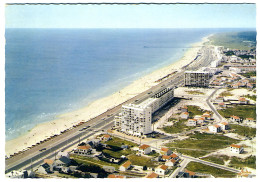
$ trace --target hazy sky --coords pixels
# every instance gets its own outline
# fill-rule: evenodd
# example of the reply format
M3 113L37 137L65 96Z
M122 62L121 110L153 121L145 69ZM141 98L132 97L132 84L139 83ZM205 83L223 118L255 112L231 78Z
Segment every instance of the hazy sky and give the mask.
M8 5L6 8L6 28L212 28L256 28L256 4L176 4L171 5Z

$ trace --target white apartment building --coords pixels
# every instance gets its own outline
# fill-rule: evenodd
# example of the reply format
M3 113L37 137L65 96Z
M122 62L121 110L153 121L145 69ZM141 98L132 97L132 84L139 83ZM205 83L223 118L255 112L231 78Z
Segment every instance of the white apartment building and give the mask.
M200 87L207 87L209 86L210 74L208 71L185 71L185 86Z
M139 136L153 132L152 131L152 114L159 109L169 102L174 96L174 92L172 88L166 88L161 90L148 99L139 101L129 104L123 105L121 111L118 118L115 119L115 126L119 128L123 132L133 135Z

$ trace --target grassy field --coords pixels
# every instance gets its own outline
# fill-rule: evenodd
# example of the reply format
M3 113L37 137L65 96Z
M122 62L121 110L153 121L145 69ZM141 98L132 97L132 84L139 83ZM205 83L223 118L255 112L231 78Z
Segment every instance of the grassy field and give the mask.
M205 111L206 113L206 110L202 110L200 107L191 105L186 106L188 107L189 116L192 117L196 115L202 115Z
M123 145L128 145L130 147L138 146L137 144L126 140L124 140L120 138L116 137L112 137L112 139L108 141L104 142L106 144L110 146L121 147Z
M256 46L256 32L252 31L248 32L240 32L224 33L220 33L213 35L210 39L213 45L222 46L223 46L226 48L234 49L249 50ZM250 42L244 42L246 41L252 41Z
M114 166L117 170L119 167L119 165L103 161L99 160L96 160L90 157L81 156L77 155L71 155L71 159L74 159L77 163L87 165L96 165L101 167L104 166Z
M211 162L222 165L226 164L225 163L224 161L225 161L229 160L229 156L223 155L211 155L213 156L209 156L201 159L203 160Z
M243 159L236 157L232 157L230 162L229 165L231 167L241 168L245 167L249 167L255 169L256 169L256 156L250 156L248 157L244 159Z
M190 138L183 140L174 141L173 143L168 143L167 146L173 150L177 149L177 152L180 152L184 154L193 156L194 157L200 157L212 152L218 149L224 148L228 146L233 143L236 143L240 140L237 140L221 135L208 134L204 133L205 134L195 133L197 134L190 135L189 134Z
M256 136L256 128L246 127L248 126L243 126L236 124L230 124L231 129L233 129L233 133L236 133L243 136L254 137Z
M188 94L199 95L205 95L205 93L198 91L184 91L187 92Z
M163 130L167 133L177 133L184 132L182 131L193 129L197 127L191 126L186 126L185 122L187 121L185 120L180 120L180 121L175 123L171 126L169 126L163 127Z
M210 174L217 178L232 178L236 177L237 174L232 172L227 171L222 169L217 168L203 164L195 162L191 162L187 165L186 169L191 171L196 172L208 174Z
M219 95L224 97L229 96L233 96L233 94L232 93L228 91L225 91L219 94Z
M256 97L258 96L254 95L251 95L247 94L249 95L244 95L242 96L252 100L256 101Z
M242 75L248 78L252 76L252 77L256 76L256 71L250 71L252 72L243 73L239 73Z
M102 152L105 154L106 154L112 157L119 158L123 155L127 156L128 155L135 153L135 152L129 149L123 150L117 150L113 151L113 150L104 149Z
M142 156L138 156L134 154L132 154L128 156L128 158L131 162L133 165L145 166L150 167L154 167L156 166L152 160L151 162L151 159L147 157Z
M256 116L256 106L254 105L248 105L244 106L240 105L236 105L238 106L235 106L231 108L229 108L218 110L219 114L221 114L223 117L228 118L233 115L239 116L241 118L254 118L255 120Z

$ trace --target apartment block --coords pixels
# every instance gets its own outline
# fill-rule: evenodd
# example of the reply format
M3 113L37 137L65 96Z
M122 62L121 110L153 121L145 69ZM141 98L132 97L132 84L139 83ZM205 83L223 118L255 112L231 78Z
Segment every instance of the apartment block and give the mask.
M185 71L185 86L200 87L207 87L209 86L210 74L209 72L205 71Z

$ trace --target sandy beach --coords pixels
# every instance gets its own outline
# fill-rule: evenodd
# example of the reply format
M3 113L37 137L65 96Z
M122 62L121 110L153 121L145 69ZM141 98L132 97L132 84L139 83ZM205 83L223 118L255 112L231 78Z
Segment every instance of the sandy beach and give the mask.
M57 119L47 122L39 124L25 134L15 139L6 142L5 147L5 151L7 156L31 146L42 140L51 136L55 134L60 134L60 131L67 129L78 123L82 121L87 121L92 118L95 117L113 107L127 100L148 89L157 84L155 81L175 71L179 71L182 67L190 63L196 56L200 48L204 43L208 41L208 37L204 37L201 42L196 43L191 46L193 47L189 49L180 60L168 66L153 72L133 82L128 86L117 92L116 92L109 96L102 98L91 103L87 106L78 110L57 116Z

